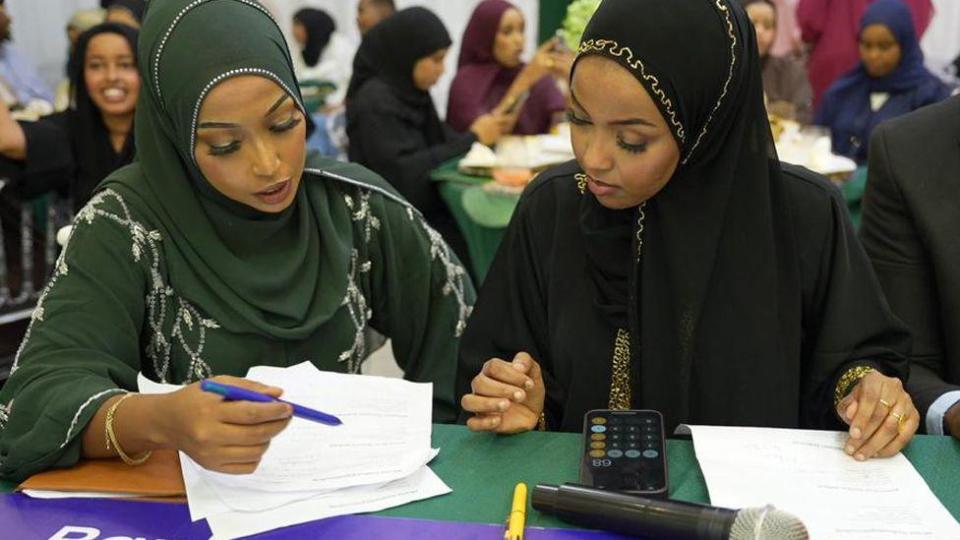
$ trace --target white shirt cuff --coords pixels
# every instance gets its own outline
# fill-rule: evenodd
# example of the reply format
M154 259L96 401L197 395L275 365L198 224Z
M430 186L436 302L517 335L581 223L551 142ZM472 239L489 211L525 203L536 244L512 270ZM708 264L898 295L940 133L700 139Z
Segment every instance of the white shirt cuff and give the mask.
M945 415L949 409L960 401L960 390L946 392L931 404L926 415L926 433L932 435L944 435L943 423Z

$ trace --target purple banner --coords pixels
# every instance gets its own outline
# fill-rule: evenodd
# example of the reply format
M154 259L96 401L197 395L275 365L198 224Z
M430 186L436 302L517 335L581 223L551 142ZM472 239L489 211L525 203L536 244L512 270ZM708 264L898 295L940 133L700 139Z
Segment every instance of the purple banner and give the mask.
M185 504L125 501L102 499L71 499L39 500L17 493L0 496L0 538L26 540L208 540L211 533L204 520L192 524ZM339 540L383 539L396 540L474 540L503 538L504 525L450 522L417 519L355 515L331 518L268 532L252 537L261 540L316 538L335 538ZM627 537L596 531L527 528L525 538L531 540L621 540Z

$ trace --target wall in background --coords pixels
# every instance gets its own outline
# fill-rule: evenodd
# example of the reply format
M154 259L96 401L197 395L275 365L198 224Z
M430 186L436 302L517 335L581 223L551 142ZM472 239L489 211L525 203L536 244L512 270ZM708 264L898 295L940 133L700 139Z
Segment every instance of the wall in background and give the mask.
M99 6L99 0L6 0L7 8L13 18L13 37L16 44L37 66L45 80L52 86L63 78L67 52L66 24L75 10ZM469 17L479 0L395 0L399 8L420 5L433 10L444 22L454 42L446 61L447 72L434 89L433 94L439 112L444 116L446 109L446 95L455 72L460 41ZM276 15L289 39L291 15L302 7L315 7L326 10L336 20L339 30L356 45L360 40L355 20L357 0L262 0ZM537 45L539 29L540 0L511 0L524 13L527 23L527 59L531 56ZM545 4L554 5L554 19L565 8L567 0L543 0Z
M65 69L68 47L66 32L66 24L76 10L100 6L98 0L6 0L5 6L12 19L12 36L15 44L23 53L35 63L44 78L52 88L65 76Z
M448 90L456 71L456 61L459 54L459 48L464 29L474 8L481 0L395 0L398 9L414 6L424 6L435 12L443 21L454 42L446 58L446 72L435 87L432 92L437 109L441 116L445 116ZM291 22L293 14L302 7L315 7L327 11L336 21L338 30L355 44L359 44L360 38L355 21L357 0L260 0L274 12L281 23L286 22L284 30L290 43ZM539 0L511 0L523 13L527 23L527 45L526 58L531 57L537 43L539 12Z

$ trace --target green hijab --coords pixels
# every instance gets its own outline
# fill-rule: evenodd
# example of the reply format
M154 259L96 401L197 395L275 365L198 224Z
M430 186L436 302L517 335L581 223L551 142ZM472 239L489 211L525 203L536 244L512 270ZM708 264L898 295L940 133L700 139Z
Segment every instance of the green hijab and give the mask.
M137 159L133 164L116 172L99 186L119 192L134 215L144 216L149 226L159 229L169 282L178 293L230 331L290 340L305 339L339 311L348 287L348 267L353 243L350 215L341 198L322 177L305 172L294 202L282 214L266 214L223 196L206 180L196 164L193 152L197 119L201 103L215 85L233 76L258 75L276 82L303 108L289 52L279 27L267 10L254 0L167 0L151 2L140 35L138 55L143 84L135 116ZM320 168L312 157L306 166Z

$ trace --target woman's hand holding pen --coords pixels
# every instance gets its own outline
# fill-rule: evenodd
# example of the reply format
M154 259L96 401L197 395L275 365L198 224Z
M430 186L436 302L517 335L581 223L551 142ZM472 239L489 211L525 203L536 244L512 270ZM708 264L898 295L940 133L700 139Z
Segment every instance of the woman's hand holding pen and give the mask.
M919 425L920 415L899 379L885 376L875 371L864 376L847 396L839 402L837 411L841 418L850 425L849 438L845 446L845 452L860 461L876 457L889 457L895 455L911 440Z
M288 425L293 411L289 404L277 402L225 401L218 395L202 391L198 382L175 392L163 395L163 407L157 407L156 422L161 446L176 448L184 452L206 469L231 474L248 474L256 469L271 440ZM211 380L279 397L283 390L238 377L218 376Z
M480 373L471 381L471 393L464 396L460 402L464 410L475 414L467 422L467 427L474 431L491 431L497 433L516 433L530 430L535 428L544 409L545 387L539 364L527 353L519 352L511 362L496 358L486 361Z

